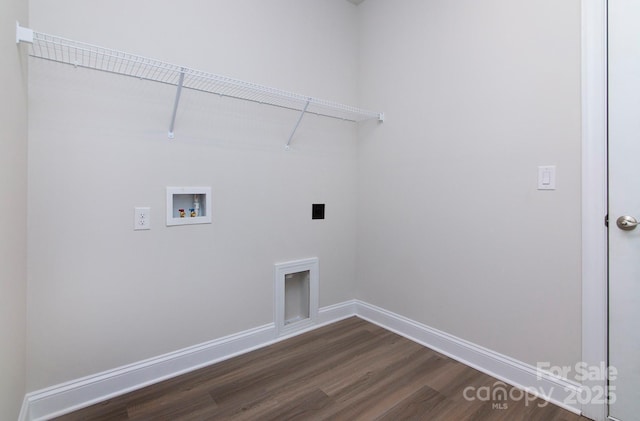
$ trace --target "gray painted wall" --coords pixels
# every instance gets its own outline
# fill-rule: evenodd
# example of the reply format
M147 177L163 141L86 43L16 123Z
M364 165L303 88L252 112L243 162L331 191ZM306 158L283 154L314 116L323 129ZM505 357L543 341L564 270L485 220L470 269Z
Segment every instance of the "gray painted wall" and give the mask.
M369 107L385 108L387 119L380 129L362 131L359 147L358 217L358 298L530 364L541 362L570 365L580 360L581 298L581 236L580 22L580 1L442 0L407 0L397 1L369 0L360 5L360 100ZM538 165L557 165L557 191L537 191L537 169Z
M304 118L289 152L283 149L299 113L192 92L183 92L173 140L166 139L176 89L170 87L35 59L30 65L29 148L29 261L31 273L29 289L28 386L29 391L127 364L272 322L274 301L274 263L317 256L320 261L320 307L354 298L355 294L356 125L348 122L311 116ZM34 0L30 2L33 29L322 98L352 104L356 103L357 41L355 6L343 0L322 1L275 0L270 2L225 0L180 2L179 10L170 2L120 0L106 3ZM213 187L212 225L165 227L165 186L204 186ZM133 207L151 206L152 230L133 232ZM311 220L311 203L326 203L326 220Z
M0 220L0 345L0 419L7 420L17 419L25 390L25 354L27 258L26 254L27 188L27 75L24 51L15 45L15 22L19 21L24 25L28 24L27 17L28 11L27 2L22 0L8 0L0 2L0 54L2 58L0 70L0 126L2 130L0 137L0 198L3 216Z
M579 0L529 2L502 0L367 1L357 7L341 0L317 2L310 0L238 1L182 2L179 10L152 1L94 3L30 1L31 27L55 34L315 96L386 111L386 123L360 125L312 117L305 118L290 153L281 149L297 117L294 113L188 92L182 97L174 142L165 138L174 92L169 87L43 62L31 62L29 122L29 264L28 391L148 358L273 321L273 263L312 256L320 257L320 307L356 297L528 363L571 364L580 359L580 13ZM213 189L213 222L210 226L164 227L164 188L169 185L210 185ZM549 164L558 166L558 190L551 192L536 191L536 167ZM133 206L152 207L152 231L132 232ZM327 203L327 221L310 221L310 204Z

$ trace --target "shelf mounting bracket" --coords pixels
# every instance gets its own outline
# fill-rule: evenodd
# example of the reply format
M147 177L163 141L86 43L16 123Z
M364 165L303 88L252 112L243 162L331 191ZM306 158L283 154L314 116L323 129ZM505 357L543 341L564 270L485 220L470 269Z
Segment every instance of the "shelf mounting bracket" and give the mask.
M184 81L185 73L185 69L181 67L181 70L177 87L176 95L174 103L171 121L168 136L169 139L174 139L174 128L177 111L182 90Z
M285 149L288 150L290 149L290 144L294 135L298 128L301 122L301 121L307 110L311 101L309 98L306 103L294 127L291 133L285 146Z
M34 31L28 28L22 27L20 26L19 22L16 21L16 44L19 44L21 42L33 43L34 37Z

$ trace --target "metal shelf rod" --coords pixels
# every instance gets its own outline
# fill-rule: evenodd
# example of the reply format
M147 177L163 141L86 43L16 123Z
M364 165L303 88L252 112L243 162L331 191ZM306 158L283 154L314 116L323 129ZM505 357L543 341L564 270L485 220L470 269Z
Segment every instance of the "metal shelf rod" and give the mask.
M285 149L289 150L291 141L301 122L303 117L307 110L310 103L310 101L307 101L304 108L301 113L293 129L285 146Z
M170 139L174 139L174 129L176 116L180 98L184 80L184 72L181 72L180 75L176 93L172 115L168 136Z

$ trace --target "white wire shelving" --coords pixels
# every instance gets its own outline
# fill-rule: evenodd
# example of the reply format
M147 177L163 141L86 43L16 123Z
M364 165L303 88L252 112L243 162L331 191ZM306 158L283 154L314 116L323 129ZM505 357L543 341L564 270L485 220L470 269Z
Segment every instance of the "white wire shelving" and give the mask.
M24 42L29 44L29 55L33 57L116 74L176 86L176 94L169 129L169 138L174 138L175 119L182 89L189 89L283 108L301 112L286 144L287 149L304 115L308 113L355 122L374 119L384 122L384 113L366 110L351 106L299 94L198 70L124 52L37 32L16 23L16 43Z

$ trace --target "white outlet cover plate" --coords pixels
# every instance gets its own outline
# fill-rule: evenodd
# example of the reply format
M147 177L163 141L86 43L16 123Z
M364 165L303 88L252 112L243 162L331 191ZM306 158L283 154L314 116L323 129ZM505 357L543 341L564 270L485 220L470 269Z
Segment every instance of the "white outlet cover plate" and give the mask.
M147 230L151 229L151 220L150 207L134 207L134 230Z

